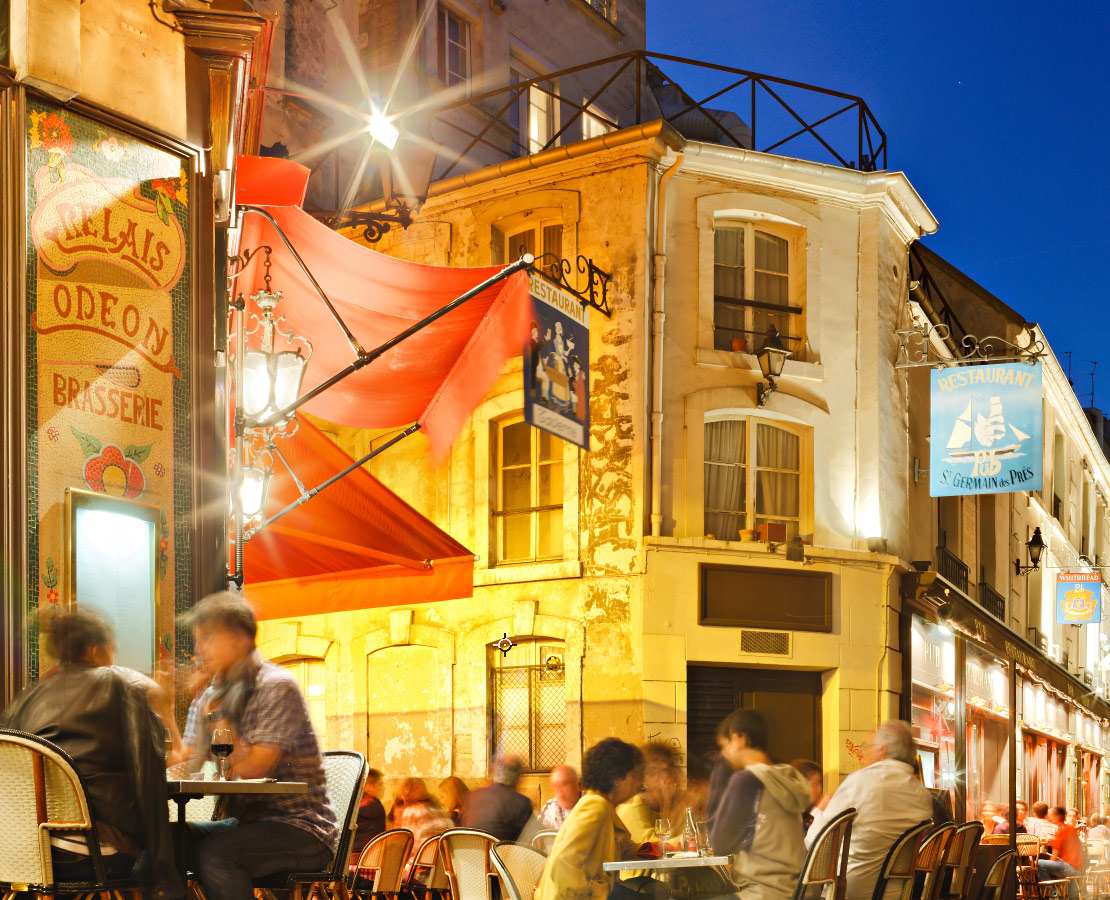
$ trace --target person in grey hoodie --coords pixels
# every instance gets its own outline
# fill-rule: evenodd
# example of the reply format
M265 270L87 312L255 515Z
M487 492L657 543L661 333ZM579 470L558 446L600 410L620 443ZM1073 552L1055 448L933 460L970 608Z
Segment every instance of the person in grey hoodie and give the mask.
M738 896L744 900L790 900L805 857L802 817L810 805L811 795L806 778L791 765L773 765L767 754L767 725L762 715L755 710L743 709L734 712L721 723L717 732L722 761L712 775L707 806L710 842L714 852L734 855L733 876Z

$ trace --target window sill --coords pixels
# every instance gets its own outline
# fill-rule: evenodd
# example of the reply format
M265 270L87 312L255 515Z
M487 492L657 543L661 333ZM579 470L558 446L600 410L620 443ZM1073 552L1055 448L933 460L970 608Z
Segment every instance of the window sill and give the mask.
M744 369L752 370L757 376L760 372L758 361L755 355L750 353L720 350L700 346L696 348L695 363L702 366ZM817 382L824 382L823 364L795 360L786 360L782 375Z
M599 12L586 0L572 0L572 3L581 9L594 21L610 30L614 37L623 38L625 34L614 23Z
M562 560L535 563L507 564L491 568L475 569L473 583L475 587L483 586L581 577L582 569L580 560Z

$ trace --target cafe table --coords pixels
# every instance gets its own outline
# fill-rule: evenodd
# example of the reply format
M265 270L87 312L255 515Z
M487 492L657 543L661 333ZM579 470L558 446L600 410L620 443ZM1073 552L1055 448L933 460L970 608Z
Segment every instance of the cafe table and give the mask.
M607 872L635 871L642 872L659 872L666 876L669 883L674 887L675 876L686 870L710 868L718 868L726 882L730 880L728 876L728 870L732 862L732 857L727 855L702 856L686 852L682 852L663 858L634 859L603 863L602 869ZM689 894L691 900L697 900L694 896L696 892L692 887L687 891L678 894Z
M180 824L186 821L186 806L190 800L203 796L303 794L307 793L307 783L299 782L277 781L273 779L210 780L192 779L168 779L166 783L168 798L177 805L177 820ZM179 858L184 861L186 853L186 828L178 827L178 844Z

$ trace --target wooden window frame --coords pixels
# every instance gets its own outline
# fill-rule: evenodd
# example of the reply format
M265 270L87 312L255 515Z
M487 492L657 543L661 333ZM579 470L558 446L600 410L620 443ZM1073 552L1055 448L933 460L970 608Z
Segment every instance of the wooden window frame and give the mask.
M561 466L564 486L563 499L557 504L538 505L540 459L538 451L541 434L540 429L529 427L530 449L529 453L530 485L530 507L510 510L503 509L503 436L506 428L524 421L521 416L511 416L491 421L490 448L491 452L490 555L492 564L498 566L510 566L559 561L565 559L565 550L560 539L560 549L557 555L539 556L539 514L559 509L563 511L565 528L566 505L565 500L565 486L566 474L565 457L561 456L553 464ZM504 558L504 520L508 515L518 516L528 513L531 555L527 557ZM551 435L552 440L559 441L558 447L562 447L562 440Z
M467 82L473 75L473 29L470 21L451 6L440 3L437 8L436 51L437 55L437 74L438 80L449 87ZM451 19L458 23L463 42L457 44L460 49L465 71L460 73L453 72L449 70L448 37L447 27Z

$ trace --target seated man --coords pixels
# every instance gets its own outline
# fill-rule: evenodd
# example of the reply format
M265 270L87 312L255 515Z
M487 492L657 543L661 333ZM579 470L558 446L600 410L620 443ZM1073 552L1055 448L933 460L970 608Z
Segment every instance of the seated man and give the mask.
M1051 852L1051 858L1037 860L1040 879L1056 879L1071 878L1082 875L1085 867L1083 844L1075 828L1066 823L1066 809L1057 806L1050 809L1048 813L1049 821L1056 826L1056 831L1048 847ZM1071 881L1068 886L1069 898L1078 898L1078 889L1075 882Z
M893 720L882 723L870 737L864 749L865 767L849 775L831 797L824 798L814 814L814 820L806 836L806 846L811 844L827 821L848 808L856 808L858 813L853 827L848 860L846 897L850 900L870 900L886 854L900 835L909 828L931 818L933 806L927 790L913 775L913 765L916 755L910 727L906 722Z
M491 767L489 784L471 792L461 818L461 824L465 827L481 830L503 841L517 841L529 823L533 813L531 801L516 789L524 768L521 760L515 756L495 757Z
M148 693L159 691L152 681L141 674L112 666L115 643L110 627L96 614L72 608L43 618L41 629L50 653L59 665L17 699L2 718L4 726L42 737L68 753L83 781L94 820L106 876L110 879L130 876L138 860L152 880L152 896L161 900L185 897L185 887L174 866L167 813L164 743L166 730L148 702ZM95 875L85 836L79 833L55 833L50 844L56 882L91 880Z
M321 753L304 698L293 676L277 665L262 661L255 647L257 628L254 612L242 599L228 592L207 596L189 613L199 663L213 680L193 702L185 739L196 765L208 756L212 728L229 727L234 731L234 750L227 760L229 778L273 778L279 781L306 782L308 793L238 796L217 808L224 818L210 823L190 823L191 862L210 900L251 900L253 878L277 873L318 871L330 863L337 822L327 796Z

